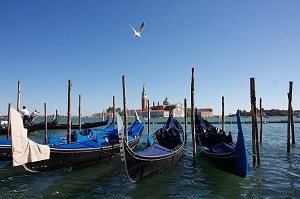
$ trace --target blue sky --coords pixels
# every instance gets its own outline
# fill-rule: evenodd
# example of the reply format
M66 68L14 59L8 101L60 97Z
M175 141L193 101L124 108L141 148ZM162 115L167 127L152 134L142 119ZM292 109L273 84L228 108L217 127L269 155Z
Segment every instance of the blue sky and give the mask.
M145 82L150 102L161 103L167 96L172 103L182 102L186 98L190 107L191 70L195 67L195 105L199 108L211 107L215 114L221 114L221 97L225 97L225 113L234 113L237 109L250 110L250 78L255 77L257 104L259 108L259 98L263 99L263 108L268 109L274 108L287 109L287 94L289 87L289 81L293 81L293 109L300 109L300 90L299 86L300 64L300 0L255 0L251 1L217 0L208 1L204 0L129 1L67 0L38 0L16 1L0 0L0 60L1 76L0 115L6 114L9 102L16 108L17 100L17 82L21 81L21 106L26 105L30 111L37 109L43 112L44 103L47 103L49 115L57 109L60 114L67 114L68 80L72 80L72 115L78 115L78 96L82 95L82 111L85 116L101 111L112 105L112 98L116 95L117 107L122 107L122 75L126 76L127 104L128 109L140 109L142 87ZM135 39L129 23L138 29L144 20L145 24L141 39Z

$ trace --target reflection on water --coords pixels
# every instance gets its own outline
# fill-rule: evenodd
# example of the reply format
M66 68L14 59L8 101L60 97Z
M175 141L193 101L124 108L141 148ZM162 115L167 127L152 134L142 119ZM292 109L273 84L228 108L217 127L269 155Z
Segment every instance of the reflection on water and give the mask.
M264 124L263 129L263 143L261 147L261 167L252 168L247 178L240 178L223 172L212 167L205 162L198 160L194 168L192 164L192 157L188 154L192 151L191 136L190 132L188 138L188 143L186 147L188 153L181 158L179 162L167 170L155 175L150 176L136 183L129 182L124 169L124 165L116 161L98 164L93 164L77 167L70 170L66 169L37 173L30 173L26 171L21 167L12 168L10 162L0 162L0 198L96 198L210 198L300 198L300 150L296 145L291 148L291 154L286 154L286 134L287 124L281 123L274 124ZM251 152L251 124L243 124L244 133L248 148ZM40 131L29 134L30 138L38 142L43 143L44 138L43 131ZM236 141L237 131L236 124L226 124L225 128L226 132L231 131L234 139ZM299 137L300 124L295 123L296 143ZM163 125L155 124L150 126L152 134L157 129ZM60 135L65 135L66 132L61 130L55 131L50 131ZM252 158L249 153L250 166L252 166ZM143 136L142 142L146 142L146 136ZM5 135L0 137L4 139ZM218 123L216 126L221 127Z

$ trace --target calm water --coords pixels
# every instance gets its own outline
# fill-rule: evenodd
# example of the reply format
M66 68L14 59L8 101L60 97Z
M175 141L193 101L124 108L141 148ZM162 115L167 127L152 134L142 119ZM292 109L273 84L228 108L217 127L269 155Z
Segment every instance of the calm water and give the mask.
M283 123L268 123L263 125L263 143L261 147L261 166L256 168L252 167L252 156L249 157L251 167L251 171L247 178L241 178L225 173L214 168L199 159L195 167L192 166L192 159L190 155L192 151L191 139L191 135L188 136L188 144L186 148L186 153L177 164L162 172L156 175L150 176L136 183L130 182L127 178L123 163L113 162L87 165L75 168L71 170L64 169L53 171L34 173L27 172L21 167L11 167L11 162L0 162L0 198L101 198L105 197L110 198L212 198L216 199L221 198L300 198L300 151L299 146L292 146L290 155L286 153L286 140L287 124ZM251 152L251 124L242 124L248 148ZM29 134L30 138L41 143L44 137L43 130ZM226 124L225 127L226 132L231 131L234 139L236 141L237 129L236 124ZM299 142L300 132L300 124L296 122L295 127L296 143ZM163 125L154 123L151 127L151 133ZM64 135L65 131L55 131L56 134ZM147 136L143 136L142 142L145 142ZM148 133L146 124L144 134ZM190 132L190 125L187 130ZM216 126L220 127L219 123Z

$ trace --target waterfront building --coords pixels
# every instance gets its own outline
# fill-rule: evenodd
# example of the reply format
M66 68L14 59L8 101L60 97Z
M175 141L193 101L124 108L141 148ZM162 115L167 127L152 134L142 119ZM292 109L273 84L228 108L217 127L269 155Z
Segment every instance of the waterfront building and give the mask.
M179 102L180 103L171 104L170 100L166 97L162 105L160 105L159 101L157 105L155 105L154 101L152 107L150 107L150 118L168 117L170 112L171 113L172 113L174 117L184 117L184 109L183 105ZM142 97L141 96L142 105L140 110L136 110L137 114L141 117L148 117L148 101L147 92L144 84L143 86ZM203 109L198 109L198 113L199 111L203 117L212 117L213 115L213 110L210 108L207 108ZM191 109L187 107L187 117L191 117ZM131 112L133 114L129 114L129 116L134 116L135 112L134 114L132 110Z

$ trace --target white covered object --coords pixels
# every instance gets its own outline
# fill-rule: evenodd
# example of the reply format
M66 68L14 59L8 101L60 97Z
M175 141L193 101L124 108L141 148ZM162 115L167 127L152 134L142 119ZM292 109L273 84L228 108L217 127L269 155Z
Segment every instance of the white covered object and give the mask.
M42 160L49 159L50 157L50 150L49 146L45 145L38 144L27 138L27 129L24 128L22 118L19 113L19 112L12 108L10 108L11 124L12 147L13 166L17 166L22 165L28 162L34 162Z

